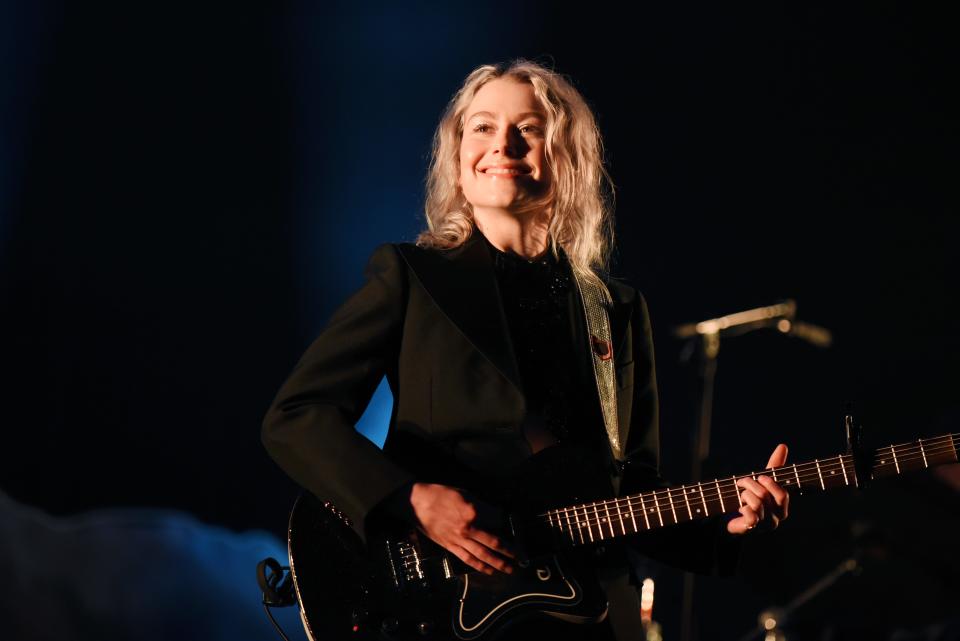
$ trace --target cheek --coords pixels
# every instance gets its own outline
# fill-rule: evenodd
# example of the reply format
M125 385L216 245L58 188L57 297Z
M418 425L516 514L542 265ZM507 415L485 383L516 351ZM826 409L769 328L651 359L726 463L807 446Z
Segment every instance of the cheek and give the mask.
M469 171L473 171L476 164L482 154L479 150L473 148L469 145L462 145L460 152L460 157L461 169Z
M459 175L459 181L470 180L474 177L474 169L482 154L472 149L465 145L461 147L459 157L460 170Z
M545 150L541 147L536 157L536 163L539 169L541 180L548 182L552 179L552 174L546 157Z

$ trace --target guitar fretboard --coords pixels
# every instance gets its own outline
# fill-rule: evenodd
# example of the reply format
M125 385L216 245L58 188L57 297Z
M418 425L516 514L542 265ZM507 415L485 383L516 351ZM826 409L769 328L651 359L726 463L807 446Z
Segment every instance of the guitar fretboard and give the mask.
M853 456L848 454L804 463L798 463L748 474L717 479L605 500L559 508L539 515L548 526L573 545L586 544L739 510L742 504L738 480L746 478L756 479L763 474L769 476L789 491L823 491L833 488L858 485ZM955 433L880 448L875 451L870 478L882 478L958 461L957 446L959 434Z

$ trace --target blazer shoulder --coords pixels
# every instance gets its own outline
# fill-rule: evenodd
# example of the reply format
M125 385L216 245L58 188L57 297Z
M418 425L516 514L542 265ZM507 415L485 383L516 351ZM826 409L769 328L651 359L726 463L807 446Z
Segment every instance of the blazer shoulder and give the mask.
M364 273L368 280L387 281L401 281L405 279L402 259L396 243L384 242L375 247L368 258Z
M419 260L440 259L448 260L457 257L466 244L451 248L443 248L425 247L412 242L398 242L391 243L398 253L405 259Z
M604 281L608 289L615 304L624 305L633 305L638 302L644 302L644 297L640 291L623 278L609 276L605 274Z
M460 257L463 252L464 246L447 249L424 247L408 242L394 243L394 248L403 261L418 277L422 278L429 274L444 273L452 261Z

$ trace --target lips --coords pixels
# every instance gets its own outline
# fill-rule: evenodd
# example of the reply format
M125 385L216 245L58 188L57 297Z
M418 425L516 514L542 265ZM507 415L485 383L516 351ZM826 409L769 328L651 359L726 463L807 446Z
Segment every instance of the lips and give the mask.
M496 165L482 168L478 171L487 175L508 176L514 176L525 175L531 173L531 169L518 165Z

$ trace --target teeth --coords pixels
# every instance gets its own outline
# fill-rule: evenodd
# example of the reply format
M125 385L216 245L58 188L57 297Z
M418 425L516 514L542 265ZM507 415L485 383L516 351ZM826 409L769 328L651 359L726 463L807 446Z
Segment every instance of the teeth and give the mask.
M505 175L518 175L525 172L516 169L496 168L489 168L485 170L484 169L484 173L492 174Z

